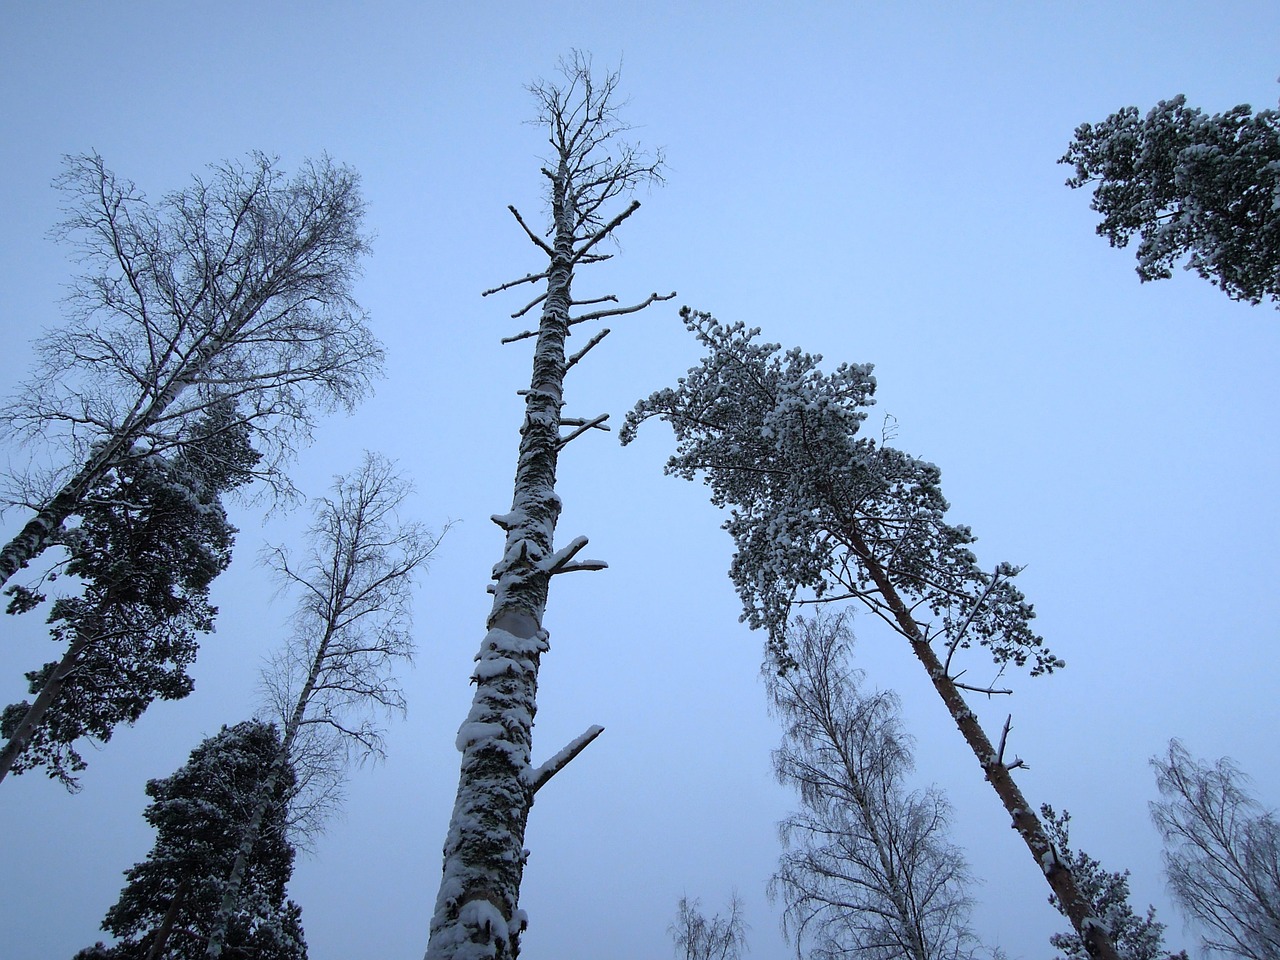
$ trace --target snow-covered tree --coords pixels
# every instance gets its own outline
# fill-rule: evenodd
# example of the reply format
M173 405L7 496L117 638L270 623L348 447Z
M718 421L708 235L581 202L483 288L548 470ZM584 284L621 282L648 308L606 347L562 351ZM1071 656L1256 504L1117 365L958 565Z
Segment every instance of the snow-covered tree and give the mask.
M1005 760L1005 736L994 746L963 697L966 690L988 695L1011 691L961 681L957 658L974 645L986 648L1002 673L1008 665L1029 666L1033 677L1064 665L1029 627L1034 612L1012 581L1018 569L1003 563L988 571L978 565L969 528L948 523L938 467L869 437L862 430L876 385L869 365L842 364L827 374L819 368L821 357L755 340L759 332L685 309L681 316L709 354L673 388L663 389L635 406L621 434L627 443L643 420L661 418L673 426L678 448L666 472L689 479L704 475L714 504L731 510L725 526L737 546L730 571L751 626L765 628L777 656L786 661L786 626L794 602L859 601L907 641L1050 885L1095 959L1115 960L1115 951L1010 773L1022 762Z
M211 582L229 563L234 532L220 503L224 493L249 480L258 457L249 444L248 427L234 416L234 401L226 400L206 410L181 448L121 462L90 488L68 524L60 528L56 539L65 545L67 558L47 572L38 587L10 585L11 614L40 607L50 580L78 584L80 589L55 598L48 614L54 640L65 647L62 657L26 674L34 701L9 705L0 716L0 733L7 739L0 753L0 777L40 767L73 790L85 763L75 745L82 740L108 741L118 723L134 723L154 699L180 699L193 689L187 670L196 656L199 634L211 631L216 610L207 602Z
M1280 822L1273 811L1266 810L1248 792L1248 778L1230 759L1222 758L1212 765L1195 759L1179 741L1172 740L1165 756L1152 759L1162 800L1151 803L1152 817L1164 840L1166 874L1172 894L1185 915L1203 928L1202 945L1211 953L1254 960L1274 960L1280 956Z
M853 637L845 615L795 618L787 634L788 664L771 655L764 670L771 706L784 725L783 743L773 756L779 782L797 788L802 808L779 825L785 849L769 889L784 905L784 929L801 955L818 960L971 960L981 948L969 924L971 878L962 851L948 840L950 805L938 789L911 790L905 781L914 766L909 738L901 727L898 698L890 691L863 692L864 673L851 667Z
M249 854L237 909L227 930L225 958L237 960L306 960L306 948L297 905L286 899L286 886L292 874L294 849L287 837L284 801L294 786L290 769L276 770L281 743L275 726L248 720L205 740L193 751L187 764L170 777L150 781L145 790L152 800L143 815L158 833L148 858L126 871L126 884L117 903L110 908L101 927L119 939L117 945L90 947L77 955L78 960L199 960L221 904L227 875L263 785L270 779L273 803Z
M57 230L86 269L72 289L70 322L37 341L38 368L23 388L0 409L0 426L12 439L30 444L37 466L10 474L7 502L31 511L22 529L0 551L0 584L58 540L64 525L118 468L150 456L171 455L193 437L193 426L211 406L231 402L238 423L247 427L261 458L253 471L281 491L290 489L282 465L325 409L356 404L381 368L382 353L350 291L368 243L360 231L364 209L357 174L322 157L288 179L273 159L260 154L212 168L210 175L152 204L137 187L107 171L101 156L70 157L59 185L67 197L67 218Z
M1073 188L1094 185L1092 208L1103 216L1096 230L1114 246L1125 247L1136 233L1139 238L1137 275L1144 281L1171 277L1174 265L1186 256L1186 267L1221 288L1229 297L1256 304L1265 299L1280 302L1280 112L1241 105L1211 116L1187 105L1182 95L1158 104L1143 118L1136 107L1123 108L1098 124L1082 124L1061 162L1074 165L1075 175L1066 182Z
M306 552L300 558L279 545L265 554L284 590L297 596L292 636L270 661L262 676L271 720L283 732L276 752L253 795L246 795L250 810L226 882L220 914L210 931L206 957L222 957L234 919L243 908L243 883L262 830L271 828L273 818L288 825L292 837L312 838L320 830L324 816L338 801L342 781L350 762L383 755L382 718L405 710L405 700L394 668L413 659L411 602L415 575L425 567L439 540L420 524L399 518L398 511L411 489L387 459L367 453L359 469L334 481L331 496L317 500ZM281 793L277 782L288 778L292 788Z
M1046 803L1040 810L1047 834L1061 856L1069 865L1083 894L1092 902L1094 913L1106 926L1119 956L1125 960L1188 960L1185 951L1173 955L1163 947L1165 924L1155 919L1155 908L1149 905L1144 917L1135 913L1130 902L1129 871L1117 872L1107 871L1100 862L1083 851L1071 849L1069 832L1070 814L1065 809L1060 816ZM1080 938L1074 931L1052 935L1049 943L1062 953L1060 960L1087 960L1088 954ZM1054 895L1049 900L1056 907L1060 906Z
M682 960L738 960L746 946L746 926L742 913L742 902L735 892L730 898L726 914L717 913L708 918L701 910L699 900L682 896L678 902L676 919L668 929L674 945L676 956Z
M582 536L557 549L553 538L562 503L554 488L559 454L566 444L594 428L603 428L607 415L573 419L563 414L565 374L610 332L605 327L570 356L564 348L571 326L638 310L660 298L656 293L635 305L573 312L578 307L616 301L615 296L580 298L571 289L578 267L609 258L599 247L640 204L635 200L615 214L612 202L659 176L660 158L646 156L622 138L627 128L617 116L617 73L594 77L587 57L577 54L561 64L564 83L538 82L531 87L552 151L541 171L547 181L550 221L546 239L528 226L514 206L509 209L533 245L547 258L546 267L486 292L493 293L528 283L545 286L513 319L540 305L539 326L503 341L535 340L531 383L522 393L525 402L511 509L492 518L505 532L503 555L492 571L493 605L472 678L476 688L471 708L455 741L462 757L458 791L444 846L443 876L434 911L427 955L432 960L516 957L526 920L518 900L525 859L524 835L534 794L602 730L595 725L535 770L529 763L540 660L550 646L543 622L550 579L557 574L604 568L602 562L574 560L588 541Z

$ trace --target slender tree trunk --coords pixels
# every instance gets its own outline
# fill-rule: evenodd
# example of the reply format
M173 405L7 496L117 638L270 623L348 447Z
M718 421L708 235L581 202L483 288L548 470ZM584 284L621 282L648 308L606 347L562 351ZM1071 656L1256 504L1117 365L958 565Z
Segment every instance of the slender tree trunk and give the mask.
M1093 916L1093 907L1080 891L1068 866L1062 862L1046 835L1040 820L1025 798L999 755L918 625L888 575L858 531L850 523L843 532L855 553L864 564L903 634L908 640L961 733L980 763L988 780L1012 819L1012 826L1021 836L1042 870L1050 886L1094 960L1119 960L1116 950L1100 921Z
M155 935L146 955L146 960L161 960L164 954L164 950L177 918L187 887L187 881L183 880L176 889L170 904Z
M0 551L0 587L52 544L68 517L76 512L88 490L112 469L124 461L139 439L158 423L168 409L202 374L215 357L231 343L242 328L255 316L273 292L268 288L267 292L254 298L239 317L228 321L227 327L196 349L191 357L165 385L157 383L147 385L156 392L150 403L144 403L145 393L119 428L96 448L80 469L24 526Z
M93 637L80 633L40 689L36 698L19 725L0 752L0 782L6 777L19 757L27 748L46 714L61 692L67 680L73 673L83 653L93 641Z
M457 744L463 755L459 786L444 852L443 877L433 916L427 958L444 960L457 956L515 958L524 921L517 903L525 858L524 837L534 789L529 763L540 657L550 646L542 625L552 564L554 535L561 505L555 489L574 242L572 210L566 199L563 163L553 187L555 237L522 427L511 512L494 520L506 530L504 554L494 570L494 601L474 676L476 684L472 707L458 734Z
M323 665L326 653L336 629L332 620L326 626L326 633L319 645L304 686L297 699L283 735L280 750L272 762L268 774L259 785L253 810L242 834L217 913L211 926L205 953L206 960L219 960L225 947L225 940L240 899L240 892L247 869L248 861L259 838L263 821L273 802L280 776L292 753L292 749ZM350 580L349 564L343 583Z

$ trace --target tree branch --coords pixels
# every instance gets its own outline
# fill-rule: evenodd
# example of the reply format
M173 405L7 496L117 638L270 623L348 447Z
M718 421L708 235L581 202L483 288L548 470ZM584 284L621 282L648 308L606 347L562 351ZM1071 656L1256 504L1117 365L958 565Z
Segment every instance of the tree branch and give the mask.
M579 362L587 353L607 336L611 332L610 328L604 328L590 339L583 348L568 358L564 368L566 372Z
M546 242L536 235L533 232L527 225L514 205L508 205L509 210L523 229L531 241L541 249L549 257L554 257L554 251Z
M562 449L570 442L578 437L590 429L599 429L607 432L610 428L603 425L604 421L608 419L609 414L605 413L589 421L582 422L580 426L567 436L560 438L557 442L557 448ZM563 419L561 422L566 423Z
M580 753L604 730L603 726L593 725L569 743L560 751L529 774L529 781L532 794L536 794L541 787Z
M674 291L664 296L653 293L642 302L630 306L598 311L571 318L568 322L569 326L592 320L600 319L606 317L633 313L643 309L656 301L667 301L676 297L678 293Z
M638 200L632 200L630 205L587 239L585 245L575 252L571 260L571 264L577 264L591 248L610 233L627 218L642 206Z
M530 274L522 278L508 282L482 292L481 296L486 297L492 294L506 290L525 283L531 283L548 277L549 271L545 271L538 274Z

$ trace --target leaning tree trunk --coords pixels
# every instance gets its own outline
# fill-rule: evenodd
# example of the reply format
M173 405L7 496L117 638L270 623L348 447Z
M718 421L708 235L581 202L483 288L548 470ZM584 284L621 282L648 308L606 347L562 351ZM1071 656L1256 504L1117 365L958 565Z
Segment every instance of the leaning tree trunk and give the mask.
M69 678L74 672L84 651L96 640L103 639L81 631L40 688L35 700L27 710L25 715L0 751L0 782L12 769L17 760L27 748L49 709L57 699Z
M862 562L901 632L910 642L913 651L926 670L952 718L982 767L983 771L1011 818L1011 825L1021 836L1042 870L1052 890L1083 942L1090 956L1096 960L1120 960L1106 929L1093 913L1092 905L1080 890L1069 867L1061 861L1055 848L1046 835L1040 820L1020 790L1003 758L1003 747L997 751L965 701L960 690L917 623L887 572L863 537L851 523L842 533L858 558Z

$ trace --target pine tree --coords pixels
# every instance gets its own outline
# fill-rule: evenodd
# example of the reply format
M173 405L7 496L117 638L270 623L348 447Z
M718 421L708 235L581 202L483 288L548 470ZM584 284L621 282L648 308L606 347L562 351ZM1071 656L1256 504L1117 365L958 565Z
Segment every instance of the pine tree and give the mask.
M1021 760L1005 761L1007 723L999 747L993 744L964 698L965 690L991 696L1011 690L959 680L963 671L953 662L975 645L988 650L1000 675L1009 666L1028 667L1033 677L1064 666L1030 627L1033 610L1013 581L1019 569L1003 562L990 571L978 565L969 528L947 522L938 467L866 435L862 428L876 388L870 365L840 365L828 374L820 369L821 357L756 341L759 331L684 309L684 322L709 354L672 388L661 390L635 405L621 434L626 444L643 421L656 417L672 424L678 445L666 472L689 479L704 475L714 504L731 510L725 526L737 546L730 570L750 626L766 629L776 656L786 664L786 629L793 603L857 600L906 640L1049 884L1095 960L1118 960L1114 948L1013 778Z
M81 592L55 598L48 616L53 641L65 646L62 658L26 674L35 701L9 705L0 716L0 732L8 739L0 753L0 777L40 767L73 790L85 762L74 744L85 739L107 742L118 724L135 722L154 699L178 700L192 691L188 670L196 655L199 635L212 630L216 609L207 602L212 581L230 562L234 533L221 502L223 494L250 480L258 457L249 442L249 428L236 416L234 401L225 400L211 407L194 426L193 435L170 454L125 460L93 486L78 508L78 524L61 528L58 538L67 548L67 560L54 568L54 577L81 584ZM40 589L11 585L9 613L32 610L46 599Z
M1165 924L1155 919L1155 908L1149 905L1144 917L1135 913L1130 902L1129 871L1117 872L1107 871L1100 862L1083 851L1071 849L1069 831L1070 813L1064 810L1060 816L1046 803L1040 810L1047 834L1062 858L1069 864L1082 894L1092 902L1094 915L1105 925L1122 960L1187 960L1186 952L1171 954L1162 946ZM1050 944L1062 952L1062 960L1086 960L1088 954L1078 934L1068 932L1051 935ZM1050 896L1050 903L1061 910L1056 896Z
M1266 298L1280 303L1280 112L1241 105L1211 116L1187 105L1183 95L1159 103L1142 118L1137 107L1124 108L1097 124L1081 124L1061 162L1075 166L1075 175L1066 181L1071 188L1093 186L1092 209L1103 215L1096 231L1115 247L1125 247L1138 234L1137 272L1142 282L1171 277L1174 265L1185 256L1186 266L1235 299L1257 304Z
M197 960L205 954L206 942L219 907L228 874L246 824L255 807L260 787L280 753L280 737L274 725L248 721L223 729L197 746L187 763L170 777L150 781L145 790L152 800L143 815L158 833L148 857L125 872L127 882L116 904L109 909L102 927L120 940L115 946L94 946L78 953L77 960ZM292 874L294 849L286 837L286 801L295 784L291 769L274 776L272 801L250 855L237 910L227 931L225 957L229 960L306 960L300 907L286 899L286 886Z

